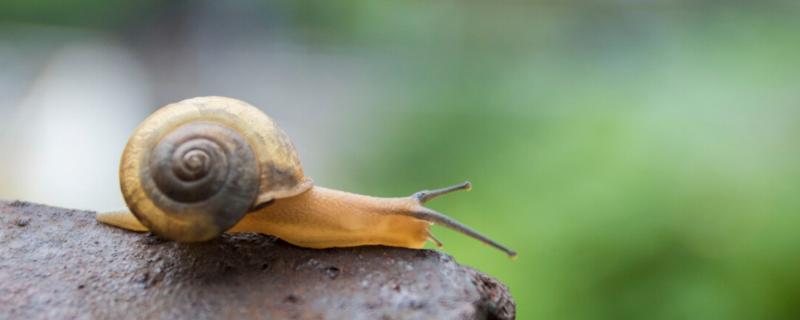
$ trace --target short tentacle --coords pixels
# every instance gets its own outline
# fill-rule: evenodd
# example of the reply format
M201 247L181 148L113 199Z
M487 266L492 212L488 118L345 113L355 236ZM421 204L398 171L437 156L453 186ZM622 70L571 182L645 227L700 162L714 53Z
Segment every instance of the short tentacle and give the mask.
M442 248L443 247L443 243L438 239L429 231L428 232L428 239L434 243L438 248Z

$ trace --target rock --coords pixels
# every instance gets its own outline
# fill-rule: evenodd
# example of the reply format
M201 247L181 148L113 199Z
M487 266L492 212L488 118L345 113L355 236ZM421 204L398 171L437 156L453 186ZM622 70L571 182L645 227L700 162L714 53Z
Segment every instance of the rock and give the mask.
M55 208L18 201L0 201L0 319L61 319L68 318L141 319L216 319L225 318L306 319L514 319L515 305L505 285L471 268L459 265L448 255L433 250L413 250L381 246L319 250L296 247L273 237L255 234L226 235L213 241L197 244L181 244L162 240L152 235L129 232L97 223L92 212Z

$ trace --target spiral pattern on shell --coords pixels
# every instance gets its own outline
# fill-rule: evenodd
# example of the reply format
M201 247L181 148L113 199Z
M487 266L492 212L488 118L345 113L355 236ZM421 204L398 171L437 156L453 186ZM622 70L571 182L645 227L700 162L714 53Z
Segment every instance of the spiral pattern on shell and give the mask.
M120 183L126 203L138 220L151 231L166 238L183 242L204 241L215 237L234 226L252 209L276 199L294 196L312 187L312 180L304 176L295 150L285 133L277 127L269 117L256 108L240 100L222 97L198 97L167 105L149 116L135 131L127 144L120 167Z
M242 148L246 143L232 130L216 125L208 123L193 123L178 128L160 140L150 157L149 163L151 176L159 190L171 199L180 202L191 203L205 200L220 192L225 185L230 169L230 161L236 162L243 158L252 157L252 152L247 148ZM235 141L227 144L219 140L226 138ZM229 148L230 143L235 150Z
M161 210L163 214L180 223L156 223L156 232L177 240L192 241L199 241L216 235L235 225L246 213L256 199L259 183L258 168L254 153L247 141L235 130L218 123L199 121L195 121L180 126L160 138L149 153L145 170L141 170L141 180L146 194ZM145 212L144 220L152 220Z

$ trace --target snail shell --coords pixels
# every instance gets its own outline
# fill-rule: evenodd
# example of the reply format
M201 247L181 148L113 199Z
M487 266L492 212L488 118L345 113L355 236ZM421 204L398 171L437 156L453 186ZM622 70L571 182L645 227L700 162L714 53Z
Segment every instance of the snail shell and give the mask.
M235 225L249 210L273 200L297 195L312 187L312 180L304 176L297 152L285 133L265 114L243 101L222 97L200 97L182 101L163 107L150 116L135 130L124 151L119 172L123 196L128 206L141 223L158 235L181 242L204 241L215 237Z

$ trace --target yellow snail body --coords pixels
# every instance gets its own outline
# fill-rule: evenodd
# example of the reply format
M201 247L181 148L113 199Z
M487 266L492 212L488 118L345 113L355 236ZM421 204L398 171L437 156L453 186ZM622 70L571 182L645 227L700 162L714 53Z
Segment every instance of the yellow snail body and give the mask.
M365 245L382 245L421 249L428 240L439 243L429 232L430 224L435 223L451 228L499 249L513 257L516 253L454 220L422 205L427 201L443 194L472 187L468 182L442 189L421 191L407 197L383 198L366 196L315 186L310 178L305 177L296 151L286 134L265 114L243 101L222 97L199 97L164 106L146 119L132 135L124 151L120 167L120 182L123 195L130 211L100 213L96 216L100 222L135 231L149 231L168 239L183 242L207 241L225 232L254 232L273 235L298 246L313 248L345 247Z

